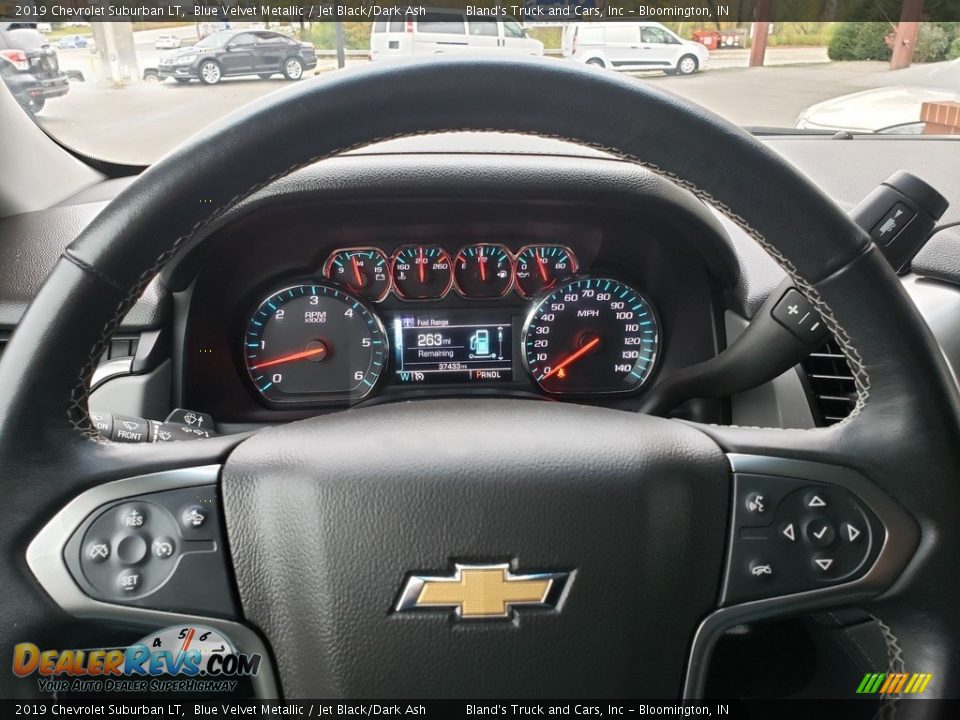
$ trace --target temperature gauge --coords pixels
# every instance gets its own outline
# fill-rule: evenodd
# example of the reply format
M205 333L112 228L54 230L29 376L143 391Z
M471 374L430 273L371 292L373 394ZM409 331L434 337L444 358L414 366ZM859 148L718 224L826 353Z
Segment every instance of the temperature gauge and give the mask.
M441 298L447 294L453 281L453 275L449 255L441 247L434 245L413 245L401 247L394 255L392 269L393 280L396 291L403 298L416 300Z
M513 264L509 253L504 246L492 244L478 244L463 248L458 254L454 263L454 271L456 287L459 293L466 298L484 299L501 297L507 293L513 281Z
M389 291L391 285L387 258L381 250L374 248L353 248L334 251L327 260L323 272L326 278L337 282L346 287L354 293L376 302L382 301Z
M522 248L517 257L515 275L517 292L526 299L538 295L541 291L555 287L558 281L575 274L578 268L576 258L570 249L560 245L530 245Z

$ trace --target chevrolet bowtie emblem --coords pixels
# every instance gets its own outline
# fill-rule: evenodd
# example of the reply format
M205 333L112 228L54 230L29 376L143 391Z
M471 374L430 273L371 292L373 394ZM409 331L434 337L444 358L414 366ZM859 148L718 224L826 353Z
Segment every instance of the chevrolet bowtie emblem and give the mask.
M464 619L491 619L511 617L513 608L519 606L549 608L557 608L571 577L569 572L516 575L511 572L509 564L478 565L456 564L454 574L446 576L411 575L406 582L396 607L397 612L424 609L454 609L457 617Z

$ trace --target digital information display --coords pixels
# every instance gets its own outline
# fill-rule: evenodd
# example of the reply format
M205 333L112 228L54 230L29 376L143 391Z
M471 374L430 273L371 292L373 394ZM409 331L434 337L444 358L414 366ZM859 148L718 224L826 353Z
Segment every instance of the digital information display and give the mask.
M423 313L405 313L395 316L392 321L392 337L396 363L396 379L403 383L510 381L513 375L513 356L512 320L509 314L494 315L465 312L438 311Z

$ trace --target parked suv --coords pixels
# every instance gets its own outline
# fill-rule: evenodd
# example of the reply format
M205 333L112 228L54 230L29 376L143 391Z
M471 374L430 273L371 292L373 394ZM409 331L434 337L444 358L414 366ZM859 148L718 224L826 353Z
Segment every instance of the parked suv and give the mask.
M317 59L313 44L298 41L277 32L240 30L224 30L209 35L195 45L160 60L158 70L159 79L173 78L183 84L195 79L209 85L217 84L223 77L257 75L264 79L280 72L287 80L299 80L305 72L316 67Z
M0 75L18 102L31 113L37 113L43 108L47 99L64 95L70 90L67 75L60 71L56 52L44 35L37 31L34 23L7 23L0 23Z
M455 52L499 51L524 55L543 55L543 45L540 41L527 37L526 32L517 21L509 17L491 18L471 16L462 12L430 9L423 16L374 21L371 32L370 59L377 60Z
M562 56L596 66L621 71L653 70L660 69L669 74L689 75L706 66L710 52L700 43L684 40L660 23L594 22L588 23L574 23L564 26L562 41Z

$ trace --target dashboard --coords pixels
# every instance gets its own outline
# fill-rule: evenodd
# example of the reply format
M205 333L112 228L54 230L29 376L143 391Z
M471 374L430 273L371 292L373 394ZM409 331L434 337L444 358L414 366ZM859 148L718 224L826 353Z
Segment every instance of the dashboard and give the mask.
M704 241L682 214L595 204L584 199L575 204L540 201L485 201L448 197L405 201L278 204L259 209L219 230L204 242L202 256L187 265L190 282L179 298L185 324L179 372L182 407L198 408L225 422L261 422L309 415L362 404L440 396L502 395L632 407L662 375L716 355L722 312L717 300L719 288L697 246Z

